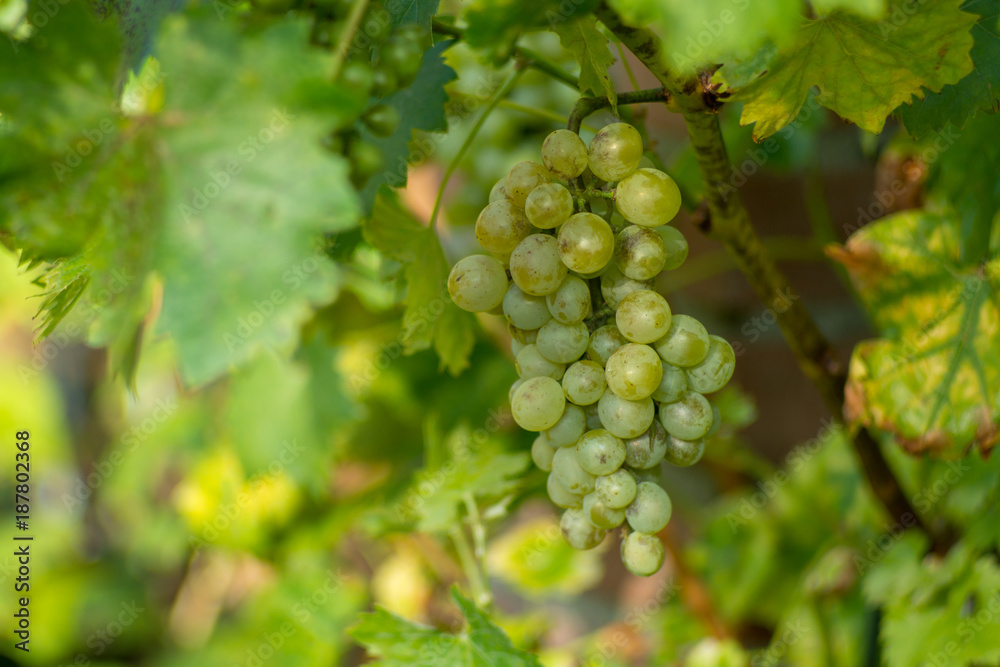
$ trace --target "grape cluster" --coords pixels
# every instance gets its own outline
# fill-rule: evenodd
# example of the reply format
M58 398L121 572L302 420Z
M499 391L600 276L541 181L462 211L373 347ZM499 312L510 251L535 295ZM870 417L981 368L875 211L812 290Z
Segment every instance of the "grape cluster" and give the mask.
M719 425L719 413L705 396L722 388L734 372L735 354L725 339L710 335L696 318L672 312L665 298L653 289L653 279L662 271L677 268L687 256L687 242L677 229L666 225L679 211L681 197L677 186L668 174L646 165L640 133L627 123L615 123L600 129L588 148L576 133L561 129L549 134L542 146L542 164L521 161L495 186L476 223L476 238L491 255L467 256L455 265L448 280L452 300L465 311L501 313L508 322L519 378L509 390L513 419L524 429L539 433L531 448L533 460L548 475L547 488L550 499L564 510L560 526L567 542L580 550L596 547L610 530L628 523L620 554L628 570L643 576L656 572L664 562L665 548L656 534L668 524L673 506L660 482L661 462L683 467L694 465L704 454L705 440Z

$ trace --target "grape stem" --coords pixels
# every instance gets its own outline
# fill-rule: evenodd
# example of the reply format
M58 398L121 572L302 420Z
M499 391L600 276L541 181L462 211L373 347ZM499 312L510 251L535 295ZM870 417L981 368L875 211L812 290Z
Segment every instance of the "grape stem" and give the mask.
M590 115L600 110L611 106L611 101L606 97L581 97L576 103L567 123L567 129L578 134L583 121ZM642 104L646 103L661 102L670 107L672 103L672 95L663 87L616 93L616 105Z
M707 192L709 214L701 226L705 232L723 243L762 301L769 304L779 295L791 290L788 280L777 267L758 235L739 196L729 189L731 169L717 114L727 97L710 78L710 73L687 77L678 75L668 67L657 36L647 29L627 27L613 9L603 2L594 11L597 17L649 70L663 86L663 95L668 107L683 115ZM842 421L847 369L799 299L777 316L777 321L802 371L815 385L833 416ZM861 428L851 440L873 492L891 516L903 526L915 525L931 538L933 551L944 554L955 541L953 529L929 526L913 507L871 433ZM589 105L579 103L570 118L570 123L581 120Z
M523 66L540 71L576 90L580 89L578 79L569 74L540 54L523 46L515 45L513 52L514 56L523 62ZM449 36L459 40L464 40L465 30L454 25L437 20L432 20L432 31L436 33Z

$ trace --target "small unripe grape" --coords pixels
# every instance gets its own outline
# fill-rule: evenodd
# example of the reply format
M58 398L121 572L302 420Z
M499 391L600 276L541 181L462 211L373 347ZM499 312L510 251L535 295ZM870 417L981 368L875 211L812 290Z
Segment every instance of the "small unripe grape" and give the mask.
M626 448L626 458L625 463L630 467L636 470L645 470L658 466L663 459L668 443L668 435L660 423L654 419L649 429L637 437L623 441Z
M670 434L667 441L667 445L664 458L670 464L680 467L688 467L693 465L701 459L704 453L706 444L704 439L700 439L693 441L683 440Z
M567 221L573 214L573 201L571 193L563 186L557 183L542 183L533 189L528 195L525 205L525 213L530 222L536 227L543 229L551 229L557 227Z
M483 312L491 310L501 303L507 288L507 278L503 265L495 259L484 255L472 255L458 261L450 273L448 283L449 294L456 305L464 310L471 312Z
M710 344L709 334L703 325L695 318L682 314L673 314L671 320L671 325L666 335L655 343L656 350L664 361L679 367L688 367L702 362L708 353Z
M552 319L540 328L536 343L541 354L552 361L562 363L572 363L581 357L587 349L589 338L589 333L585 324L581 322L565 324Z
M370 64L359 61L351 61L343 65L337 80L360 97L367 98L374 84L374 73Z
M567 273L567 268L560 259L558 243L554 237L544 234L532 234L519 243L511 254L510 261L510 271L512 278L521 290L534 296L543 296L557 290Z
M584 550L596 547L604 538L606 531L594 525L581 509L568 509L563 514L560 521L560 528L567 543L574 548Z
M636 497L626 509L626 518L629 524L637 532L654 534L663 529L668 523L672 513L672 503L666 491L656 483L650 482L639 482Z
M543 142L541 152L543 164L553 176L564 181L568 181L581 175L587 167L588 161L587 147L581 138L574 132L564 129L560 129L549 134Z
M533 442L531 450L532 459L538 468L549 473L552 469L552 462L555 450L546 440L545 436L538 436Z
M666 362L662 362L662 368L663 372L660 383L656 390L652 393L651 397L656 401L662 404L675 402L680 399L688 388L687 376L684 370Z
M520 378L514 382L511 386L509 390L508 396L508 400L511 401L513 400L513 397L517 390L526 380Z
M681 266L688 256L689 247L687 241L682 232L675 227L666 225L656 228L655 230L664 242L666 253L666 260L662 270L673 270Z
M551 319L551 314L547 305L545 297L530 295L525 293L515 284L511 284L503 298L502 304L503 312L509 323L521 329L530 330L538 329Z
M583 321L591 312L591 300L589 288L583 280L575 276L567 275L558 289L554 292L546 295L545 301L552 317L561 323L568 324Z
M586 471L579 463L576 447L564 447L556 450L553 456L553 468L552 473L559 484L568 491L572 493L586 494L593 490L597 477Z
M626 453L625 446L621 439L606 430L591 430L583 434L576 445L578 459L582 468L592 475L607 475L619 469L625 460Z
M599 476L595 483L595 493L607 507L618 509L622 509L628 506L635 497L637 489L637 482L632 473L624 469L620 469L607 475Z
M563 414L566 402L561 385L554 379L547 377L535 377L526 380L516 391L511 402L512 415L516 423L524 429L530 431L543 431L555 425Z
M708 353L700 363L686 369L689 384L695 390L704 394L715 392L722 388L731 378L735 368L735 353L727 341L719 336L711 335Z
M362 120L375 136L384 137L391 136L401 122L401 117L398 110L393 106L385 104L376 104L368 109L363 116Z
M619 397L608 389L598 402L598 410L601 422L606 430L610 431L613 435L624 439L635 438L647 430L653 422L655 411L655 407L651 398L647 398L636 401L631 401Z
M505 181L505 177L497 181L492 188L489 197L489 203L491 204L497 201L501 201L506 200L506 193L504 187Z
M527 345L523 343L514 338L511 338L510 347L512 356L516 359L517 354Z
M609 225L601 218L593 213L581 212L570 217L559 230L558 241L560 256L564 264L571 270L586 273L594 272L602 269L609 263L615 252L615 236Z
M507 197L516 206L523 209L529 194L537 186L550 181L549 173L542 165L534 162L525 161L517 164L508 172L505 182L505 189Z
M651 395L658 387L662 378L662 361L651 346L629 343L618 348L610 357L606 365L606 379L608 388L621 397L630 400L638 400Z
M638 290L627 295L620 303L616 313L616 324L623 336L634 343L649 344L663 337L669 329L671 322L671 312L666 299L656 292L649 290Z
M557 506L563 508L580 508L582 505L583 494L572 493L564 488L555 478L554 474L550 473L547 479L547 493L551 501ZM553 450L553 454L557 453Z
M562 382L563 388L568 400L575 404L584 406L596 403L603 394L606 388L605 371L598 363L587 360L573 363L563 375Z
M713 423L713 413L709 401L700 393L693 391L688 391L680 400L669 404L661 405L660 412L660 421L668 433L684 440L696 440L706 436Z
M665 549L661 540L655 535L638 532L631 532L621 543L621 559L626 568L633 574L640 576L649 576L655 573L661 568L665 558Z
M664 268L667 256L666 249L663 239L656 231L635 225L629 225L619 232L615 240L614 260L617 267L625 276L637 280L650 280L659 274Z
M646 227L655 227L667 224L675 217L680 208L681 198L679 188L670 176L663 172L655 169L638 169L620 181L616 187L616 205L618 210L627 221Z
M492 253L499 254L510 254L532 231L531 226L525 215L508 201L504 199L489 204L485 207L477 218L475 230L477 240L483 248Z
M584 513L591 522L599 528L608 529L613 529L619 526L624 522L625 516L623 509L608 507L594 491L584 496L582 508Z
M571 447L576 444L586 430L586 419L584 411L581 407L567 402L562 416L554 426L544 432L548 444L554 448Z
M565 364L550 361L539 352L536 344L529 344L524 347L517 356L515 362L515 369L521 379L529 379L535 377L549 377L555 380L560 380L563 376L565 369Z
M605 325L596 330L591 334L587 349L587 356L593 361L604 367L612 354L622 346L628 343L628 340L622 335L617 326L613 325Z
M633 291L644 289L650 289L652 285L650 281L639 281L626 277L612 262L601 276L601 293L607 305L613 309L617 309L622 299Z
M621 180L637 168L642 157L642 140L638 131L633 127L625 123L614 123L604 127L596 134L589 147L588 165L593 174L604 181L612 182Z

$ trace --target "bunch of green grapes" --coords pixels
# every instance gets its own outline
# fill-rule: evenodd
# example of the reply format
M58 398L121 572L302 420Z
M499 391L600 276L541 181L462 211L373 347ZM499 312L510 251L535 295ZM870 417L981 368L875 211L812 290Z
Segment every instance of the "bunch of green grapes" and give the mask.
M460 259L449 276L449 291L456 305L471 312L494 312L507 318L519 378L509 391L513 418L523 429L539 433L530 452L538 467L549 473L547 487L549 498L562 509L561 528L567 542L580 550L596 547L613 528L626 525L621 546L621 559L632 573L647 576L660 569L666 551L657 535L671 519L672 503L660 480L661 463L687 467L701 460L706 439L719 425L719 413L705 397L726 385L735 367L735 353L724 339L709 334L696 318L672 312L667 300L652 287L659 272L677 268L687 256L687 242L677 229L666 225L679 211L681 197L677 186L668 174L646 165L639 131L621 122L600 129L588 148L576 133L559 129L544 139L540 163L520 162L496 185L476 223L476 239L489 252Z

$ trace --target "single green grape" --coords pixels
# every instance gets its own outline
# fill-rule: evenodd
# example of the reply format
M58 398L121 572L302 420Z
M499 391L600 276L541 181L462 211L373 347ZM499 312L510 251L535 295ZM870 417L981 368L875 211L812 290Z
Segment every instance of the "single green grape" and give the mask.
M602 366L606 366L607 362L612 354L622 346L628 343L628 340L622 335L617 326L612 324L600 327L591 334L587 349L587 354L588 358Z
M684 440L696 440L706 436L711 427L713 420L713 413L709 401L701 394L695 391L687 391L680 400L673 403L661 405L659 415L661 423L668 433Z
M667 256L666 248L662 237L655 231L648 228L630 224L620 231L615 238L614 262L621 273L630 278L642 281L653 279L662 271L665 265Z
M503 313L509 323L521 329L530 330L538 329L551 319L551 314L547 305L545 297L527 294L515 284L511 284L503 298L502 303Z
M662 364L662 375L660 383L656 390L652 393L651 397L659 403L671 403L680 400L688 388L687 376L683 369L677 367L664 361Z
M532 231L531 226L524 213L516 208L505 199L488 204L482 211L477 219L475 229L476 237L481 246L488 251L499 255L511 253Z
M508 323L507 330L512 338L525 345L535 343L537 339L537 330L520 329L512 324Z
M515 392L511 404L512 414L515 421L522 428L529 431L542 431L550 428L555 425L563 414L566 403L561 385L555 380L549 377L535 377L526 380Z
M370 64L365 62L357 61L351 61L344 64L339 74L338 81L360 98L367 99L374 85L374 73Z
M531 455L533 460L537 467L543 471L548 472L552 471L552 463L555 450L552 446L548 444L547 439L541 435L534 440L531 450Z
M625 469L619 469L607 475L599 476L595 482L595 493L605 506L615 509L623 509L629 505L635 497L637 489L637 482L635 476L629 471Z
M561 486L571 493L585 494L592 491L596 480L596 476L586 471L579 463L576 447L564 447L556 450L553 456L553 468L552 473Z
M532 234L519 243L511 254L510 261L510 272L513 280L524 293L539 296L544 296L558 289L567 273L567 268L560 259L558 243L554 237L544 234Z
M557 227L567 221L573 214L573 201L571 193L563 186L557 183L542 183L530 191L525 203L525 213L529 221L536 227L543 229L551 229Z
M587 349L589 338L589 333L585 323L579 322L564 324L556 320L552 319L540 328L536 343L541 354L548 359L560 363L572 363L581 357Z
M505 180L505 190L508 198L517 207L523 209L530 192L537 186L550 181L549 173L542 165L534 162L525 161L514 165L508 173Z
M649 290L637 290L627 295L620 303L616 313L616 325L624 337L633 343L649 344L663 337L669 329L672 317L670 309L666 299L656 292Z
M580 508L582 505L583 494L572 493L564 488L556 479L554 475L550 472L547 479L547 493L551 501L557 506L563 508ZM552 454L556 454L555 449Z
M713 393L726 385L733 374L735 367L735 353L727 341L719 336L711 335L708 353L700 363L686 369L689 384L695 390L704 394Z
M391 136L401 122L401 117L398 110L393 106L385 104L376 104L369 108L362 117L363 121L373 134L380 137L386 137Z
M681 266L688 256L689 247L687 241L682 232L675 227L667 225L655 228L655 230L663 240L666 253L666 260L662 270L673 270Z
M494 258L483 255L472 255L458 261L450 272L448 283L449 294L456 305L464 310L471 312L483 312L491 310L502 303L507 287L507 277L503 265Z
M570 324L584 320L591 312L591 298L589 288L584 280L572 275L567 275L558 289L545 297L545 301L552 318L564 324Z
M625 464L637 471L646 470L658 466L664 457L668 442L668 434L660 423L655 418L648 429L640 435L634 438L625 440L626 454Z
M607 269L601 276L601 293L607 305L613 309L617 309L622 299L632 292L644 289L650 289L653 284L649 281L640 281L626 277L612 262Z
M598 409L600 420L606 430L618 437L624 439L635 438L647 430L654 420L655 407L651 398L647 398L636 401L629 401L618 396L608 389L598 402Z
M672 513L672 502L664 489L654 482L639 482L637 489L636 496L625 512L627 521L632 529L641 533L655 534L664 528L668 523Z
M563 262L570 270L586 273L594 272L602 269L609 263L615 252L615 236L609 225L601 218L593 213L581 212L570 217L559 230L558 241L560 256Z
M609 358L606 365L606 381L609 389L622 398L634 401L650 396L659 386L662 376L662 361L653 348L647 345L628 343L618 348Z
M584 411L581 407L571 403L567 403L562 416L554 426L544 432L548 444L554 448L571 447L576 444L586 430L585 425L586 420Z
M624 123L614 123L604 127L596 134L589 147L588 166L594 175L604 181L613 182L621 180L637 168L642 157L642 139L638 131L631 125Z
M662 472L660 464L646 469L633 469L629 468L636 478L637 484L645 482L661 485L662 477Z
M657 227L666 224L675 217L680 208L681 196L678 186L670 176L663 172L655 169L638 169L620 181L616 187L616 207L625 219L637 225L645 227Z
M527 345L521 342L514 338L511 338L510 348L512 356L516 359L517 354Z
M620 468L624 461L626 453L624 442L605 429L589 431L583 434L576 444L577 455L581 466L585 471L593 475L607 475Z
M709 431L708 436L712 436L717 433L721 426L721 413L719 409L716 405L712 405L713 415L713 423Z
M585 406L596 403L603 394L606 388L605 371L598 363L588 360L584 360L572 364L565 372L562 379L562 385L567 398L571 402L578 405Z
M665 549L661 540L655 535L638 532L631 532L621 543L621 559L626 568L633 574L639 576L649 576L657 572L661 568L665 558Z
M682 314L672 314L670 327L665 336L655 343L656 350L664 361L679 367L688 367L702 362L708 354L710 343L709 334L703 325L693 317Z
M504 186L505 184L505 177L498 180L494 185L491 190L488 203L492 204L497 201L506 201L506 194Z
M549 134L543 142L541 150L543 164L553 176L564 181L569 181L581 175L587 167L588 161L588 153L586 145L576 133L565 129L560 129Z
M536 344L528 344L520 351L515 360L515 369L521 379L530 379L534 377L549 377L555 380L561 380L565 370L565 364L551 361L546 358L540 353Z
M560 528L566 542L574 548L584 550L596 547L603 539L606 534L606 530L596 527L581 509L566 509L560 520Z
M524 382L526 381L520 378L514 382L509 389L508 400L511 401L513 400L513 397L517 390Z
M608 529L613 529L618 527L624 522L625 518L624 510L619 508L612 508L606 505L594 491L584 496L583 500L582 509L584 513L591 522L599 528Z
M675 466L682 467L690 467L699 461L702 457L704 453L706 444L703 438L692 441L688 440L683 440L672 435L670 435L667 441L667 445L664 460Z

